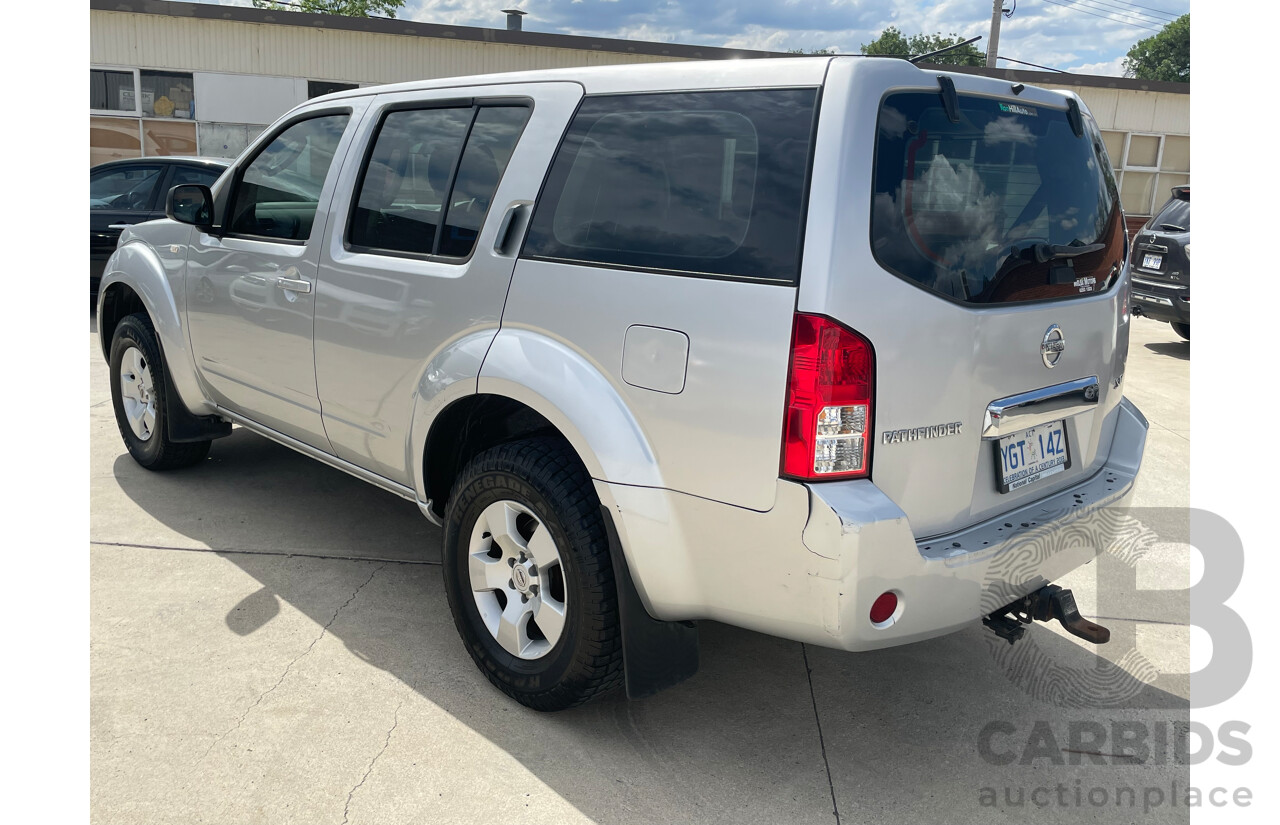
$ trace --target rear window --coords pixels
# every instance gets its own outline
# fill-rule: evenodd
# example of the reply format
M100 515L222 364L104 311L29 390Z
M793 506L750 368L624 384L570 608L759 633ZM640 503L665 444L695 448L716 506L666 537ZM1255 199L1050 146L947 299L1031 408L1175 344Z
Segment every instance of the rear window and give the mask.
M584 99L553 164L531 225L523 253L527 257L649 270L793 283L798 273L807 174L816 99L815 88L601 96Z
M872 248L878 263L901 278L953 300L971 304L1019 302L1075 297L1104 291L1119 276L1124 250L1124 229L1115 184L1099 131L1086 114L1084 137L1075 136L1066 111L972 96L959 96L959 122L951 122L938 92L895 93L884 99L878 119L872 217Z
M1190 210L1189 193L1184 199L1174 196L1152 220L1149 225L1152 228L1168 232L1190 231Z

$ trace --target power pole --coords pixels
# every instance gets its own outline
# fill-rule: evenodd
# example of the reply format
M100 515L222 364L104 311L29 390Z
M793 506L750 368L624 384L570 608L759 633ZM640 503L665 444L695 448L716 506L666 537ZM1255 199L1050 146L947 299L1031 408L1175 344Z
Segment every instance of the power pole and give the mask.
M996 64L1002 13L1003 0L993 0L993 10L989 40L986 62L986 66L990 68L995 68Z

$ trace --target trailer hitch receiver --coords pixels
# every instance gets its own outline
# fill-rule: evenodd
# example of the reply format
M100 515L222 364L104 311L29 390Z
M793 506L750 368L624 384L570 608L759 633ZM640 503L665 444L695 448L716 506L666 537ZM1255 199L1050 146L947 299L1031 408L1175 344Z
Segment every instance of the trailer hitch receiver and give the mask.
M983 618L983 624L1012 645L1025 634L1025 626L1034 621L1059 621L1068 632L1093 644L1103 644L1109 641L1110 629L1081 617L1071 591L1056 585L1047 585Z

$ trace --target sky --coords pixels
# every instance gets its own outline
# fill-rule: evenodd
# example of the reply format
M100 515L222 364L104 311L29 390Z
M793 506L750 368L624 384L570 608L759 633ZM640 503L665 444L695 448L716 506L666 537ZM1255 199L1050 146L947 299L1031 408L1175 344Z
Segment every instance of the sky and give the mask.
M530 31L778 51L828 49L855 54L888 26L895 26L905 34L937 33L984 37L974 45L985 52L992 14L992 0L408 0L396 17L423 22L505 28L504 8L525 9L524 28ZM998 53L1001 57L1077 73L1121 76L1123 59L1133 43L1157 33L1163 25L1190 10L1190 0L1004 0L1004 7L1014 13L1002 21ZM249 0L202 0L227 5L250 5ZM1001 61L998 66L1016 68L1015 64Z

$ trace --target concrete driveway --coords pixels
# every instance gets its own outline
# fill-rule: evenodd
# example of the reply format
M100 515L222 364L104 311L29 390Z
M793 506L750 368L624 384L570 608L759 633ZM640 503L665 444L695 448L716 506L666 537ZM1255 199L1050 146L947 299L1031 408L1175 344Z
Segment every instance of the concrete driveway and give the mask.
M209 460L190 470L159 474L137 468L124 449L113 418L107 375L91 320L91 811L97 823L726 823L1186 822L1187 807L1151 804L1150 787L1186 786L1189 771L1168 752L1150 747L1145 761L1120 753L1116 723L1144 731L1148 743L1187 730L1189 649L1185 615L1147 615L1111 600L1102 606L1114 633L1137 641L1142 669L1124 645L1088 649L1055 626L1030 629L1039 672L1053 668L1139 684L1110 707L1072 707L1026 681L1026 662L1011 665L1005 644L980 627L930 642L859 656L816 648L712 623L702 623L702 667L695 679L637 703L618 698L551 716L525 710L489 686L458 640L442 591L439 534L411 504L241 429L214 444ZM1189 505L1189 348L1166 325L1135 318L1126 388L1152 423L1136 504L1181 509ZM1190 571L1185 545L1161 544L1138 563L1136 578L1142 588L1185 589ZM1084 610L1097 611L1094 563L1069 577ZM1145 519L1159 521L1181 511L1152 510Z

